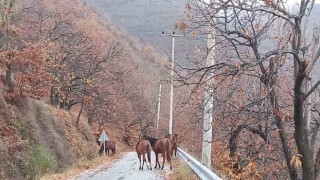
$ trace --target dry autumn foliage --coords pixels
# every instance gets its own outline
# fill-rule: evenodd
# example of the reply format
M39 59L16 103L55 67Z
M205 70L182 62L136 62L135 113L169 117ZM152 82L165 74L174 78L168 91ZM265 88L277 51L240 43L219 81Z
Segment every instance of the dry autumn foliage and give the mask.
M90 125L97 122L99 127L109 122L122 126L124 136L128 136L129 131L135 136L142 130L146 132L153 123L153 117L155 112L150 104L156 97L156 86L152 85L155 77L164 72L162 57L149 47L139 47L102 19L81 1L66 0L38 0L34 1L26 0L2 0L0 4L0 10L2 21L0 41L3 42L0 54L0 64L4 74L2 79L6 86L5 92L8 99L13 99L17 97L28 97L46 100L53 106L70 111L72 108L79 112L76 122L78 125L82 114L87 116ZM141 82L144 73L150 73L150 77L145 78L139 87L136 82ZM146 84L150 85L142 91L140 86L144 86Z
M231 1L217 0L213 1L197 0L189 0L186 9L188 19L186 32L192 33L196 31L201 35L206 35L213 31L216 35L214 47L208 47L203 53L203 58L195 59L193 67L181 68L181 81L196 88L193 92L193 111L198 104L206 103L201 96L206 89L206 77L214 75L215 84L213 93L214 101L214 141L225 155L218 152L212 153L213 157L227 162L226 168L230 169L229 178L241 178L229 166L242 162L241 172L244 172L246 166L255 173L249 172L243 178L274 179L306 179L314 180L319 178L319 149L318 145L319 117L319 75L316 71L320 54L319 33L318 26L313 24L312 19L318 5L313 1L301 1L300 8L293 11L283 0L275 1L269 0L263 1L255 0ZM215 66L207 66L204 60L212 48L215 50ZM201 133L193 127L192 136L201 139ZM195 117L201 117L201 108L199 108L200 115ZM199 127L202 121L196 122ZM219 167L218 163L212 164Z
M119 139L123 138L130 146L141 132L148 132L154 124L155 111L154 109L158 83L153 86L153 81L167 71L163 68L164 62L162 58L152 47L140 47L123 35L109 24L99 15L95 13L80 0L0 0L0 17L1 21L0 32L1 49L0 58L1 79L6 100L13 106L25 105L21 103L31 98L39 99L53 106L49 108L55 111L54 107L63 109L51 116L59 119L48 118L50 113L43 118L38 117L39 110L46 112L48 108L44 105L44 109L40 108L41 102L31 110L37 115L34 119L32 112L28 112L31 120L39 120L39 122L33 122L32 127L38 128L37 124L50 125L46 121L52 121L57 129L63 125L68 126L68 132L63 135L68 141L57 141L57 153L60 147L72 146L66 154L70 153L79 158L85 156L90 159L92 154L82 141L73 140L75 136L80 136L79 131L84 132L81 136L92 143L91 137L87 128L87 123L94 128L113 126L107 130L111 137ZM1 125L0 127L2 135L15 141L14 130ZM29 136L32 141L36 141L37 131L24 132L28 128L23 128L24 136ZM65 123L59 123L61 119L66 119ZM47 127L39 130L54 129ZM91 145L90 151L96 147ZM0 106L6 106L5 101ZM72 116L65 115L71 112ZM67 109L69 112L62 112ZM88 118L83 118L83 114Z

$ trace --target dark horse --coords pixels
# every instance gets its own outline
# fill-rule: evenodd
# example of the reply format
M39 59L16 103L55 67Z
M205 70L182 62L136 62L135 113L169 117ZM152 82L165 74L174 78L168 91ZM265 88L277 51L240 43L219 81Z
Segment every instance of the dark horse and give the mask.
M109 155L109 151L111 150L111 156L115 155L115 150L116 142L112 140L108 141L105 141L106 144L105 147L106 154ZM100 147L99 154L101 155L103 152L104 148L104 144L102 142L102 145Z
M151 161L151 152L152 148L150 142L147 140L140 140L136 145L136 150L139 160L139 170L143 170L144 162L146 162L146 165L149 170L148 163L146 161L145 154L147 154L147 158L150 166L150 170L152 170ZM141 165L141 162L141 154L143 157L143 161Z
M164 165L165 161L166 158L170 165L170 169L172 169L171 160L171 143L169 139L170 138L163 138L159 139L154 137L147 136L143 136L142 139L144 139L149 140L154 152L155 152L156 158L156 163L155 168L157 168L158 164L160 169L160 164L158 158L158 154L161 153L162 153L163 160L161 169L163 170Z

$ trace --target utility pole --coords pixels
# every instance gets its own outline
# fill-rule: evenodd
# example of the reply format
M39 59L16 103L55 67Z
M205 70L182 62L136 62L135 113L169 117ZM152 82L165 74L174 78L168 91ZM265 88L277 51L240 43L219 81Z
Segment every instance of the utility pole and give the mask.
M204 104L205 102L204 113L203 133L202 154L202 163L211 170L211 162L212 140L212 130L213 108L213 93L214 73L210 71L206 78L206 82L205 95L205 99ZM215 31L213 27L210 29L208 33L207 46L208 50L207 61L207 67L213 66L214 64L215 52ZM209 3L215 0L205 0Z
M161 81L160 79L159 92L158 103L158 107L157 122L157 135L159 138L159 126L160 112L161 98L161 90L162 86Z
M171 67L171 81L170 98L170 110L169 127L169 134L172 135L173 123L173 78L174 72L173 74L174 68L174 43L175 37L182 37L185 35L176 35L174 30L172 34L166 34L163 30L162 35L167 36L171 36L172 38L172 50Z

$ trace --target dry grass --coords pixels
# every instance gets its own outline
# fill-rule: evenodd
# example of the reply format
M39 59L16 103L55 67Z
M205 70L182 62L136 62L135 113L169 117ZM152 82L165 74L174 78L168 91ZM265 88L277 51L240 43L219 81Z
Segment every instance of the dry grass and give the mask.
M56 158L58 163L56 167L55 166L55 171L58 171L67 167L73 164L76 158L75 154L70 151L70 146L65 136L67 131L65 124L62 119L57 119L53 112L51 107L47 105L40 101L28 100L27 104L26 119L27 123L31 126L31 132L33 141L34 141L41 145L48 150L52 152Z
M172 174L171 172L169 179L172 180L198 180L200 179L192 170L188 165L184 163L184 161L178 158L173 158L172 164L173 162L173 167L177 167L175 168L174 169Z
M99 156L90 160L84 159L78 160L80 161L73 166L65 170L64 172L56 174L51 174L41 177L41 180L65 180L71 177L78 175L82 172L86 170L91 169L97 168L97 167L102 165L106 166L111 165L114 161L114 160L118 159L122 157L122 154L119 153L114 156Z

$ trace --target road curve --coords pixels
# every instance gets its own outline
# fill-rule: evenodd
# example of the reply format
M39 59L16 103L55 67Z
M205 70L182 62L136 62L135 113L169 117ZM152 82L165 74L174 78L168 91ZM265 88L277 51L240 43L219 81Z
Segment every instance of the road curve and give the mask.
M168 175L171 171L169 169L169 165L166 163L163 171L158 169L154 170L147 170L145 165L143 171L139 170L139 161L136 152L128 152L120 159L116 161L111 165L103 165L92 170L88 170L76 176L69 178L69 180L158 180L167 179ZM151 163L154 169L155 161L155 157L152 151Z

